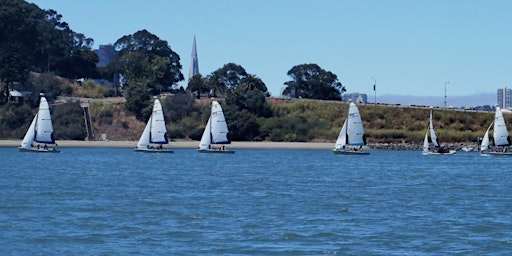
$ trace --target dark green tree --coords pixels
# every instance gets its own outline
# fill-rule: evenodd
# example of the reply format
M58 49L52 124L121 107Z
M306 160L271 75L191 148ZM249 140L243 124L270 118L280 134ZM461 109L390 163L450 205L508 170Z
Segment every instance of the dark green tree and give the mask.
M220 94L224 94L227 90L227 86L225 82L226 79L221 76L220 72L216 71L211 74L207 76L206 81L207 79L207 85L210 91L211 91L212 97L216 97Z
M28 79L26 84L27 88L26 89L32 92L29 98L29 102L32 107L38 107L40 100L40 93L44 93L46 98L49 102L53 102L61 93L60 83L58 79L54 73L42 73L34 76L32 76Z
M292 97L314 99L331 100L341 100L341 94L346 88L338 81L337 76L329 71L325 71L316 64L304 64L295 66L286 73L293 79L284 83L286 87L282 94L289 95Z
M21 0L3 0L0 6L0 79L3 86L0 102L6 102L10 86L16 82L25 82L28 76L34 61L34 56L36 56L42 42L38 35L40 35L38 28L41 23L44 23L45 17L45 13L34 4L30 4Z
M84 140L87 135L85 124L83 111L80 105L80 102L69 102L53 106L52 110L53 122L55 134L55 138L61 140Z
M117 66L117 71L123 74L127 82L128 86L130 86L131 81L139 76L149 77L152 82L149 88L153 88L152 94L156 95L162 91L169 91L177 82L185 80L181 71L180 56L173 51L165 40L162 40L155 35L146 30L142 30L131 35L127 35L117 40L114 46L118 53L113 64ZM144 64L132 65L138 62L144 62Z
M223 84L226 89L234 91L240 83L242 79L248 75L244 68L241 66L237 64L233 63L230 63L226 64L221 68L213 72L216 76L216 81L217 81Z
M226 102L228 105L236 107L236 109L241 110L246 110L258 117L272 117L272 109L266 101L265 95L262 91L255 89L247 91L244 91L242 87L238 87L233 93L229 93L226 98Z
M197 99L200 99L201 93L209 92L208 81L199 74L196 75L194 75L188 82L187 91L194 92L194 90L197 94Z
M137 119L141 121L146 122L151 114L152 108L152 103L150 91L148 85L143 81L133 81L131 85L126 88L126 109L135 115Z
M3 0L0 6L0 81L3 86L0 102L6 102L9 88L14 82L23 83L27 80L30 71L41 72L54 72L58 75L72 78L90 74L94 72L97 58L90 48L93 40L71 30L66 22L62 22L62 16L54 10L42 10L36 5L20 0ZM72 73L68 70L73 67Z
M114 60L110 65L110 72L113 74L117 73L122 74L125 80L124 88L127 102L127 109L136 115L139 120L144 121L148 118L151 110L152 101L150 96L159 94L166 91L170 91L177 82L184 80L182 73L179 55L172 50L166 41L160 39L146 30L142 30L131 35L127 35L117 40L114 46L118 52Z
M264 82L258 77L250 74L245 77L242 78L237 90L241 90L247 92L253 90L258 90L262 92L267 96L271 96Z

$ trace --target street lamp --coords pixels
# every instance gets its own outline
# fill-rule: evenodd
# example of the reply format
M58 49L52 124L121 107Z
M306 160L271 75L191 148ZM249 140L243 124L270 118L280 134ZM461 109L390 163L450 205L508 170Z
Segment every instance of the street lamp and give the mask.
M444 89L445 93L444 98L444 107L446 110L447 104L447 97L446 93L447 91L446 87L447 89L447 84L451 83L448 81L444 83Z
M373 77L370 78L374 80L373 91L374 89L374 103L376 106L376 79Z

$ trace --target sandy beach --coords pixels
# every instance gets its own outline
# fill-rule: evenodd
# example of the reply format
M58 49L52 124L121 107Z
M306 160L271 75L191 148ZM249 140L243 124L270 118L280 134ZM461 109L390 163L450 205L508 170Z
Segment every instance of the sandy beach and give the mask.
M233 149L243 149L241 148L250 149L332 149L335 143L296 142L233 142L227 146ZM101 147L124 148L134 148L138 141L79 141L57 140L58 145L62 148L69 147ZM172 148L192 148L194 149L198 147L199 141L172 141L165 147ZM17 147L21 145L21 140L0 140L0 147Z

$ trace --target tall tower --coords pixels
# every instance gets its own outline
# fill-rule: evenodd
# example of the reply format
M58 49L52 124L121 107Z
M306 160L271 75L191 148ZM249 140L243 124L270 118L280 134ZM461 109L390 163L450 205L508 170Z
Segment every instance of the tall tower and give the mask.
M194 35L192 51L191 58L189 73L189 77L188 78L189 80L195 75L199 74L198 59L197 54L196 43L196 39L195 35Z

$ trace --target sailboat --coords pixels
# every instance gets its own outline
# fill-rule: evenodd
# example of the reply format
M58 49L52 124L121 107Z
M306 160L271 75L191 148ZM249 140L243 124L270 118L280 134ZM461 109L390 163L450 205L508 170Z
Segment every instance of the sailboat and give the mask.
M40 102L38 112L35 116L30 125L25 135L19 148L20 152L39 152L56 153L60 152L56 143L53 136L53 128L51 116L48 103L43 93L40 93Z
M199 145L198 152L203 153L225 153L232 154L236 151L226 149L225 144L230 144L230 141L227 137L228 129L221 106L217 101L212 101L211 111L210 116L205 127L201 140Z
M437 137L434 130L432 114L432 110L431 109L430 114L429 125L424 139L423 150L422 154L425 155L452 155L456 153L456 151L454 150L449 150L439 144ZM434 147L434 149L430 149L428 137L430 133L430 138Z
M336 154L346 154L367 155L370 153L363 151L363 148L366 144L366 140L365 133L361 117L358 109L356 105L352 102L350 102L349 107L348 116L345 121L339 134L333 152Z
M510 139L503 115L502 111L500 107L496 107L495 115L495 119L488 128L484 136L481 144L480 151L482 155L493 155L512 156L512 152L509 152L508 148L511 144ZM491 150L490 143L489 135L489 131L492 126L493 128L493 138L494 144L498 150Z
M173 153L173 151L168 149L163 148L163 145L168 144L167 130L165 125L165 121L161 104L159 100L155 99L151 115L139 140L135 149L135 151L140 152L168 153Z

